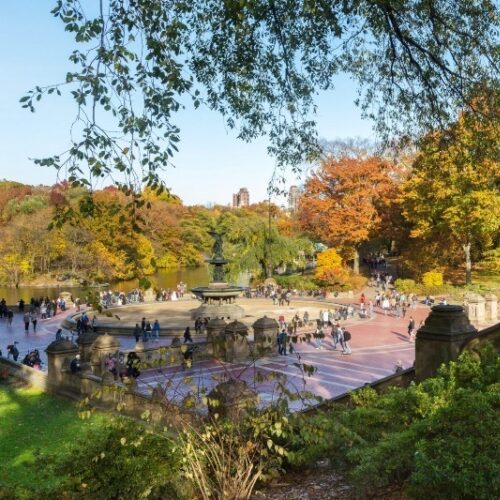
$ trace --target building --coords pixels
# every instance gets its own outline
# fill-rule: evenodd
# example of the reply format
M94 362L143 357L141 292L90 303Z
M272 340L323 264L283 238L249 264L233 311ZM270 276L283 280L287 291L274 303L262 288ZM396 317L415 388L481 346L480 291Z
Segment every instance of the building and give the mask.
M239 208L249 206L249 193L247 188L243 187L235 194L233 194L233 202L232 204L233 208Z
M292 212L296 211L298 207L299 195L299 188L294 185L290 187L290 188L288 196L288 206L290 211Z

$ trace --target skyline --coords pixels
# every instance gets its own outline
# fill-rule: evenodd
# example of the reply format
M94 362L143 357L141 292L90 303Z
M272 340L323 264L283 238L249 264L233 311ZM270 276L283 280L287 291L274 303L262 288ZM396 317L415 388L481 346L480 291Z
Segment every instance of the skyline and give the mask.
M76 110L72 100L67 96L51 96L41 100L34 115L20 106L19 99L34 86L63 81L72 64L66 59L76 45L61 23L50 15L51 4L20 0L3 6L3 15L0 21L0 59L4 70L0 79L0 115L4 118L0 123L1 142L0 149L0 178L31 184L52 184L58 181L55 169L34 165L30 159L56 154L66 149L69 143L70 129ZM268 199L267 188L275 167L274 159L266 153L267 142L264 137L249 144L236 139L236 132L227 130L222 116L204 107L196 110L189 106L174 118L181 131L180 151L173 159L176 168L169 167L162 176L167 186L188 205L215 203L225 205L231 202L233 191L244 185L248 188L254 202ZM337 91L319 94L317 120L319 137L329 140L351 137L374 139L371 122L360 119L360 110L353 105L356 95L354 85L347 77L336 77ZM294 184L301 184L302 180L288 171L285 190ZM286 203L285 198L272 196L276 204ZM111 184L110 179L102 186Z

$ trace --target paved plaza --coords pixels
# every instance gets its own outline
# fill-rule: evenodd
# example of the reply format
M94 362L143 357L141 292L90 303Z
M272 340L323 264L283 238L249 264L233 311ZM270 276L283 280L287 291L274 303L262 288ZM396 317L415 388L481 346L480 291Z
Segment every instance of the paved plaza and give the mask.
M190 392L199 395L209 390L218 383L230 377L243 378L259 392L262 401L269 401L276 397L276 381L270 380L256 383L256 374L263 377L273 373L285 376L287 388L309 391L324 398L333 397L394 373L396 364L399 360L405 368L412 366L414 359L414 342L409 339L407 332L408 319L411 314L417 324L429 314L429 308L420 303L416 309L410 309L404 318L399 319L376 310L375 316L369 319L350 319L340 322L353 334L350 343L352 355L343 355L340 349L334 351L329 327L325 329L326 336L322 344L322 349L316 349L314 340L294 343L294 352L285 356L273 355L247 363L226 363L219 361L197 361L195 353L193 366L184 370L178 366L169 366L158 369L144 370L138 380L139 390L148 394L158 383L168 387L167 392L170 398L181 399ZM29 334L25 334L21 315L16 313L11 327L7 326L6 319L0 319L0 348L6 357L6 346L15 340L19 342L20 362L28 351L37 348L42 354L42 361L47 360L43 351L55 337L55 333L65 315L75 313L74 309L65 313L60 313L54 318L39 321L36 334L30 327ZM242 299L237 302L242 305L248 314L244 321L249 325L264 314L277 319L282 313L288 322L297 311L300 315L307 309L312 320L318 317L319 311L334 307L332 302L320 301L296 300L288 307L273 306L271 301L263 299ZM192 326L192 321L184 314L196 305L196 301L185 299L174 307L185 312L180 316ZM124 305L120 312L120 321L136 321L136 309ZM132 349L135 343L132 337L118 336L123 350ZM148 319L154 320L161 309L161 304L145 304L151 315ZM304 375L299 367L301 363L312 366L316 369L312 376ZM162 338L156 345L170 345L171 338ZM299 334L312 333L314 328L308 327L299 330ZM205 338L194 336L195 343ZM163 319L168 322L168 312Z

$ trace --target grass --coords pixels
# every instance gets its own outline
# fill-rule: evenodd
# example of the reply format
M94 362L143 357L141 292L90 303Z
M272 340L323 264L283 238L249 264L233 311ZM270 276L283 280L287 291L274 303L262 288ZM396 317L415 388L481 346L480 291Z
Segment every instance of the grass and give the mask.
M59 454L67 452L74 438L92 426L96 426L103 422L105 415L96 414L87 420L81 420L73 403L54 396L48 395L37 389L28 387L17 387L0 383L0 498L31 498L46 487L56 484L60 480L52 474L49 468L43 466L42 460L36 460L39 454L55 453Z

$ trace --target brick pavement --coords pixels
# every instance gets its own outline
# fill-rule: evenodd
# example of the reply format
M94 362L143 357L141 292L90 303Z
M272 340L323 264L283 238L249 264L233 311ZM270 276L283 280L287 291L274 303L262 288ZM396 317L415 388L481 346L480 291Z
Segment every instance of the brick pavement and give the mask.
M255 374L265 375L275 373L287 376L287 387L310 391L321 397L330 398L393 373L396 362L400 359L405 367L410 367L414 360L414 344L409 339L407 333L408 317L412 314L417 324L429 314L429 307L419 304L416 310L409 309L405 319L400 319L377 312L374 318L363 320L349 320L345 323L352 335L350 343L353 353L345 356L332 349L331 337L327 336L323 342L323 349L316 350L313 341L295 344L296 352L285 357L277 355L260 359L253 365L224 363L216 361L195 362L193 367L184 371L179 367L166 367L162 370L149 370L142 373L138 381L140 391L148 392L158 383L170 383L169 396L182 399L189 391L202 394L203 390L209 390L220 381L230 376L243 378L253 385L260 394L263 401L268 401L275 397L276 382L267 381L257 384L253 381ZM29 335L25 334L21 315L16 313L11 327L7 326L6 319L0 319L0 348L6 357L6 346L15 340L19 341L20 361L29 350L38 348L45 362L44 348L55 338L55 333L64 316L72 310L47 320L39 320L36 334L30 326ZM312 376L304 376L296 363L304 363L314 366L316 370ZM134 344L134 339L119 337L123 349L131 349ZM163 338L158 345L168 345L171 340Z

